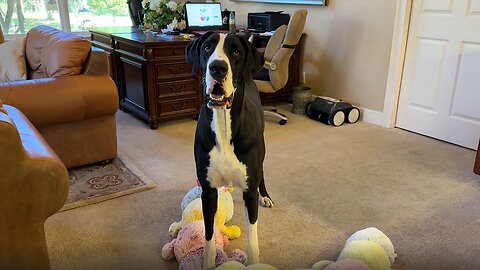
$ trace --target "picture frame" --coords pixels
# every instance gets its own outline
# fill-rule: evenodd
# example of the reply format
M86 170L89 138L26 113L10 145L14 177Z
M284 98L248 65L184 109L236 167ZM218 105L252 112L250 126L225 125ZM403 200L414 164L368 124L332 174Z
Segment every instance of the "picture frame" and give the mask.
M232 0L230 1L241 2L252 2L267 3L271 3L290 4L297 4L312 5L327 6L328 4L328 0Z

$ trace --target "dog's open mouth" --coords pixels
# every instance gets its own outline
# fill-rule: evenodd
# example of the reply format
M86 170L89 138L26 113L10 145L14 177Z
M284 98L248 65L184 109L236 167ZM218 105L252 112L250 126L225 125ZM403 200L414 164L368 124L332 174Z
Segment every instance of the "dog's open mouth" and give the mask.
M225 107L229 110L232 104L233 94L231 96L227 97L224 95L226 94L222 84L218 83L220 82L215 82L213 88L211 92L207 98L208 98L207 106L211 109L216 109Z

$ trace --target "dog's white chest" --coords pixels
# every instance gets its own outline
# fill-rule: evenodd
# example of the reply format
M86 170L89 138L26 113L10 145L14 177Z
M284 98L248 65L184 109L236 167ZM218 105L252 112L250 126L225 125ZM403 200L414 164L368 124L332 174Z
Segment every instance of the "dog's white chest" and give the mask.
M220 109L213 111L213 117L211 127L215 135L216 145L209 153L210 161L210 165L207 170L207 179L213 187L218 187L225 186L232 187L234 186L242 188L244 191L247 187L247 173L245 164L239 161L234 152L234 147L231 142L231 127L230 110Z

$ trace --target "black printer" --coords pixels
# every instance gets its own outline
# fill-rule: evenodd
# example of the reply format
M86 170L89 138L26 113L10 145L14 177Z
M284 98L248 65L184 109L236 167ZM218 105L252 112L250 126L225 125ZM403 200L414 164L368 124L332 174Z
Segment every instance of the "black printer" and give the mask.
M272 31L276 30L279 26L284 25L288 25L289 20L291 15L278 12L262 12L260 13L248 13L248 29L255 32L265 32Z

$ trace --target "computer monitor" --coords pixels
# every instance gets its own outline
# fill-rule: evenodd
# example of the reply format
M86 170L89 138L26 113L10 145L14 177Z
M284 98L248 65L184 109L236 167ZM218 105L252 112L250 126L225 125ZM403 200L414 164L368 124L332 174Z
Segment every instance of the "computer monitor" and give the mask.
M221 29L222 25L222 20L221 7L220 3L185 3L185 17L188 31L192 32L193 31L216 30Z

